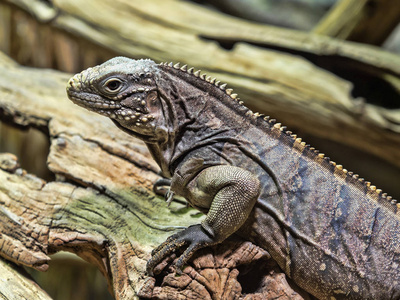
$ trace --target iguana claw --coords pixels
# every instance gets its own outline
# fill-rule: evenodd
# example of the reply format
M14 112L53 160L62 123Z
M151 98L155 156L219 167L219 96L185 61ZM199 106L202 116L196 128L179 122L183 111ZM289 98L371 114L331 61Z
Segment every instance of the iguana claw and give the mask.
M166 197L165 187L169 187L171 184L171 180L166 178L160 178L154 183L153 188L153 192L157 195L161 196Z
M186 250L183 253L179 258L175 264L178 275L182 272L181 270L191 257L195 251L201 248L212 245L216 243L213 238L204 230L200 224L198 225L193 225L178 233L171 236L164 242L152 251L152 258L148 262L146 268L147 273L151 276L153 276L153 269L165 258L172 253L178 250L184 246L187 246Z

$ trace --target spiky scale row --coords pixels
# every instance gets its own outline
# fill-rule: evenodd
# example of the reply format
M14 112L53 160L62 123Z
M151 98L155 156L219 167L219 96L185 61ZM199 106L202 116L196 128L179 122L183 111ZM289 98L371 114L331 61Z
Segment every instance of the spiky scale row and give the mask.
M322 159L326 161L330 164L338 171L353 179L358 181L363 184L367 187L369 191L374 192L381 197L390 201L397 203L392 197L387 195L386 193L382 193L382 190L377 188L369 182L364 180L363 178L359 178L359 175L344 169L342 165L338 165L323 154L314 148L309 146L303 141L290 131L286 131L286 127L281 125L281 123L276 123L276 120L258 113L254 113L250 110L245 114L254 118L262 117L266 121L273 127L280 130L282 132L293 139L294 142L306 148L310 151L318 156L318 158ZM159 63L162 65L174 68L195 76L218 87L222 90L233 99L239 102L239 104L243 105L243 101L239 101L238 95L235 92L234 94L232 89L227 89L227 83L220 84L221 82L205 74L201 74L201 70L194 71L194 68L192 67L188 69L186 64L181 67L179 63L174 64L171 62L169 63Z
M225 83L220 85L220 81L217 81L215 77L213 79L211 76L207 76L205 73L201 74L201 70L196 70L195 72L193 67L192 67L188 69L186 64L181 67L179 62L175 64L173 64L173 62L168 63L167 62L163 63L160 63L160 65L167 66L187 73L195 76L218 87L222 90L225 90L225 93L235 100L241 105L244 105L243 101L239 101L238 94L234 93L232 93L234 89L227 89L227 84Z
M298 136L290 131L285 131L285 134L293 139L294 142L304 147L308 146L310 151L316 154L319 158L324 160L334 167L337 171L342 173L347 176L347 177L357 181L366 186L369 191L375 194L383 199L385 199L390 202L395 202L391 204L397 204L399 210L400 212L400 204L390 196L389 197L386 193L382 193L382 190L371 184L371 182L367 181L363 178L360 178L359 175L347 170L341 165L336 164L336 162L330 160L330 158L325 156L325 154L321 153L313 147L309 147L302 139L297 137ZM275 119L269 120L269 117L265 117L264 120L274 123ZM281 127L280 123L277 123L272 127L277 128Z
M250 117L254 117L254 115L253 111L249 110L245 113L245 115Z
M280 123L275 123L273 126L273 128L277 129L282 132L286 132L286 126L282 126L282 124Z

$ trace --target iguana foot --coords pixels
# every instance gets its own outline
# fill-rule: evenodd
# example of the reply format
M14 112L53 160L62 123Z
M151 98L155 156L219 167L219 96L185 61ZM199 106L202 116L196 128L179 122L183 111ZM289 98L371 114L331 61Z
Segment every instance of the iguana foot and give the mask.
M154 183L153 188L153 192L157 195L164 197L166 196L168 189L170 187L171 183L171 180L166 178L160 178ZM167 187L168 187L168 188L164 188Z
M206 232L200 224L198 225L193 225L178 233L171 236L164 242L152 251L152 258L148 261L146 269L148 274L153 277L153 269L165 258L172 253L176 251L185 246L187 246L186 250L183 253L179 258L175 265L177 270L177 273L180 274L183 267L194 253L197 250L218 243L210 234Z

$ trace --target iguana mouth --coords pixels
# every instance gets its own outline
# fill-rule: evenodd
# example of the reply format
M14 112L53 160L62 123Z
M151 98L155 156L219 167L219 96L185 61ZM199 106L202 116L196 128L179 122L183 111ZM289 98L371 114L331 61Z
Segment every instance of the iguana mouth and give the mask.
M118 102L102 98L94 97L97 95L90 95L93 97L82 97L82 92L78 92L70 90L67 89L67 92L70 99L76 104L83 107L88 108L97 112L99 110L114 110L119 109L122 107L121 106ZM88 98L92 98L89 101Z
M151 115L137 111L131 109L122 105L118 102L101 98L92 97L97 95L92 95L91 99L94 100L86 100L90 97L86 96L92 94L87 93L84 98L81 93L67 89L68 96L71 101L76 104L84 108L115 120L126 121L133 121L139 124L144 124L147 122L151 121L155 118Z

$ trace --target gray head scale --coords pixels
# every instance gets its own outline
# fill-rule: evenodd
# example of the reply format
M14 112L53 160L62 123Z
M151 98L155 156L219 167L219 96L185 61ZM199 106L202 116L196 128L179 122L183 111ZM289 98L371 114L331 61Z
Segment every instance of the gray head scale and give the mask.
M84 71L72 77L69 81L67 87L67 93L69 98L76 104L95 112L110 118L117 122L123 127L145 141L157 141L156 132L161 127L162 111L159 103L156 80L159 70L154 61L150 60L135 60L123 57L115 57L102 64Z

